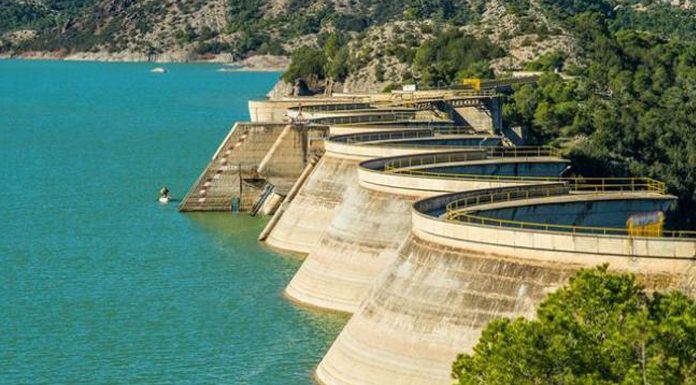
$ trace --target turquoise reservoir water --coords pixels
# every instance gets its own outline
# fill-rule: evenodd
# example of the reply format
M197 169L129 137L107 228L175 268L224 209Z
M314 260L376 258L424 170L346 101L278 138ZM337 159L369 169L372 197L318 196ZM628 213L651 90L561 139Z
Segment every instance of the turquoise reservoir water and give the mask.
M217 65L168 65L169 74L149 74L152 65L0 61L0 182L4 202L0 207L0 384L308 384L313 369L346 320L340 317L298 309L282 298L282 290L301 262L262 249L255 240L264 220L229 214L209 215L180 215L173 205L162 206L155 202L158 188L165 184L181 198L235 120L247 120L246 99L262 96L277 79L278 74L216 72Z

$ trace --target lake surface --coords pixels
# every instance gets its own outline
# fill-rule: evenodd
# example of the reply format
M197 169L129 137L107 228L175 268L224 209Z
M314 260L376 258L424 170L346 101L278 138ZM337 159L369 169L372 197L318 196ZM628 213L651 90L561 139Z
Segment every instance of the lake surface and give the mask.
M301 261L265 250L255 241L266 220L224 213L183 215L171 204L165 207L156 202L158 188L166 184L176 197L183 197L235 120L248 120L247 99L261 97L277 80L277 73L218 73L216 65L167 65L168 74L149 74L154 65L87 63L0 61L0 179L5 203L0 206L0 384L310 384L311 373L345 322L344 317L297 308L282 297L282 291Z

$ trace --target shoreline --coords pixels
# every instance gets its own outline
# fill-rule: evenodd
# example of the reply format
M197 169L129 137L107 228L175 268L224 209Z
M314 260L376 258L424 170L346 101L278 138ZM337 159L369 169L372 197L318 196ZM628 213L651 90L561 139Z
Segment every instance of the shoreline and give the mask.
M47 61L66 61L112 63L141 63L164 64L219 64L223 66L223 72L285 72L289 63L289 58L284 56L260 55L254 56L241 60L235 61L230 54L220 54L207 57L195 57L179 52L169 52L154 56L141 53L125 52L78 52L70 54L64 54L59 52L40 51L18 53L0 53L0 60Z

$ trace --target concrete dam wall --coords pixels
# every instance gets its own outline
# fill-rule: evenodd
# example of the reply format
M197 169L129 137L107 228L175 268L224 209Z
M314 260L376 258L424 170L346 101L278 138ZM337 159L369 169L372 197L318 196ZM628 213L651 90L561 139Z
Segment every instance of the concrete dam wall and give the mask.
M276 249L297 254L309 254L319 243L321 237L335 215L335 211L344 198L358 184L357 171L360 160L403 154L435 151L431 146L406 146L383 143L366 146L358 146L342 141L329 141L324 144L326 152L316 167L299 189L298 195L288 202L286 210L278 213L272 229L265 240L266 244ZM479 142L489 137L478 135L476 141ZM396 132L389 132L385 135L403 136ZM450 147L443 146L442 151L451 151ZM452 138L461 137L471 138L471 136L456 135ZM419 134L410 131L409 135ZM361 135L360 131L352 135ZM432 133L431 129L426 132Z
M347 188L353 184L356 177L356 167L358 162L354 160L324 155L310 176L300 189L296 197L290 202L285 212L276 214L281 215L266 239L266 244L276 249L293 253L308 254L313 250L331 219L335 209L341 201Z
M327 152L315 168L305 168L306 176L294 188L298 191L270 232L268 243L274 247L303 252L308 256L286 289L287 296L306 305L355 313L315 370L315 379L323 385L394 384L451 384L451 365L458 353L471 351L486 323L500 317L533 317L536 305L565 282L578 269L608 262L611 269L634 272L649 289L679 288L696 297L696 241L679 233L666 232L664 237L629 234L622 222L628 214L667 208L675 198L665 194L663 183L642 178L613 181L558 177L567 170L568 163L551 150L525 148L496 146L467 148L472 138L449 139L435 129L421 135L419 122L402 128L385 114L372 112L365 116L364 106L333 107L341 114L317 114L318 120L336 135L324 143ZM434 102L427 100L403 105L419 109ZM417 122L418 114L408 117L393 115L394 120ZM458 99L456 109L467 106L468 100ZM459 123L449 122L438 125L452 129ZM484 119L485 111L468 120ZM347 108L364 115L352 117ZM377 100L364 95L360 102ZM475 109L486 106L478 100Z
M641 281L653 289L679 288L696 297L696 241L683 238L629 238L624 235L576 234L490 226L443 218L449 204L462 199L477 203L494 193L503 200L522 191L525 198L515 199L517 205L523 207L531 200L573 202L577 197L564 182L555 184L503 187L437 196L416 202L412 210L412 231L395 260L379 278L317 368L316 376L322 384L448 384L451 364L459 353L472 350L484 326L491 320L502 317L532 317L536 305L551 291L564 284L576 269L608 262L612 269L636 273ZM613 206L626 207L638 202L641 209L665 208L674 198L652 192L636 192L584 194L583 200L614 202ZM462 209L475 215L485 210L489 202ZM584 210L603 210L602 205L592 205Z
M449 372L457 354L476 344L481 329L491 320L500 317L532 316L535 304L560 285L571 275L574 267L561 264L542 264L489 256L461 249L456 249L410 236L398 253L396 259L380 277L371 293L350 320L317 368L316 376L321 384L342 385L354 384L377 385L391 384L410 385L452 384Z
M480 167L482 162L497 162L504 175L520 178L512 181L484 180L474 180L464 177L458 177L458 173L442 174L434 177L408 174L390 174L378 167L376 162L363 162L358 170L358 184L354 181L348 186L323 234L287 287L286 294L294 300L310 306L345 312L354 312L364 298L377 277L396 258L397 250L410 233L410 205L418 198L438 194L504 185L531 183L524 180L524 176L544 176L554 169L556 176L567 167L567 161L551 157L527 158L508 157L486 160L487 150L473 150L469 152L423 154L393 158L404 162L430 160L437 162L452 158L453 154L458 154L457 159L471 158L472 168ZM374 170L365 167L365 164L379 168ZM451 170L457 171L463 166L457 166ZM422 164L418 170L426 170ZM490 163L482 163L487 167Z

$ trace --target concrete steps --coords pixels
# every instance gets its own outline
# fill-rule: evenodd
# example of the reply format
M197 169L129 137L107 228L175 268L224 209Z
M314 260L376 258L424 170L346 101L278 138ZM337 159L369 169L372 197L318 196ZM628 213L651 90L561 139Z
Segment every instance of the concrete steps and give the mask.
M231 211L233 198L240 199L240 210L244 211L250 207L256 197L247 195L255 192L255 188L246 184L245 180L259 178L256 168L286 126L285 124L259 124L237 123L230 132L211 159L180 205L179 210L183 212L192 211Z

